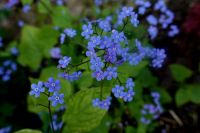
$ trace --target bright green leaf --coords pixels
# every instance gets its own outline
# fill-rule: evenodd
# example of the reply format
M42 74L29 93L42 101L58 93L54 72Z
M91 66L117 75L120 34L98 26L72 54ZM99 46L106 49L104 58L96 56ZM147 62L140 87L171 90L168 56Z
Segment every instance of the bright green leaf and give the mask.
M52 12L52 8L51 1L49 0L40 0L37 6L39 12L43 14L47 14Z
M92 100L99 95L99 89L92 88L87 90L82 90L75 94L73 98L69 100L69 101L67 104L68 106L66 111L64 115L63 116L63 121L66 122L66 127L64 128L68 128L72 132L86 132L91 130L99 125L106 112L106 111L92 106Z
M28 4L30 4L34 1L32 0L21 0L21 1L23 5Z
M27 66L28 66L33 69L37 69L39 66L42 59L42 54L39 50L36 43L38 41L36 37L39 32L39 29L35 27L29 26L24 26L23 30L22 28L22 33L21 42L19 46L20 56L19 54L18 60L22 65Z
M45 26L40 28L38 28L31 26L24 26L22 33L21 41L19 47L20 54L18 58L18 60L22 65L27 66L28 66L33 69L38 69L42 60L43 57L48 57L49 55L49 51L53 46L56 42L58 37L58 32L54 30L50 27L49 26Z
M77 83L80 89L81 88L86 88L86 89L92 85L93 81L93 79L90 72L84 72L81 77L77 82Z
M71 16L69 12L66 7L62 6L56 6L58 7L54 7L53 12L51 15L53 23L55 26L58 26L62 28L71 27L72 23L71 25Z

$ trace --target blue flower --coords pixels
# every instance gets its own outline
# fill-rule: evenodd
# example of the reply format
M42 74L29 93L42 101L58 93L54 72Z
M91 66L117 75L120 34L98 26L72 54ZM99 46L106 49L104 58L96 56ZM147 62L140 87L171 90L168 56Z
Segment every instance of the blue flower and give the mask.
M101 102L99 98L95 98L97 99L93 99L92 102L92 103L94 107L99 107L100 103Z
M3 75L4 71L4 67L0 67L0 75Z
M152 62L152 66L155 68L159 68L163 66L162 65L166 57L166 54L164 49L155 49L157 48L153 49L154 53L153 51L154 54L152 58L153 58Z
M118 55L107 52L104 57L105 61L113 64L117 61L117 56Z
M111 104L111 101L112 99L109 95L106 99L100 102L99 107L103 109L108 110Z
M94 48L92 48L87 51L86 52L86 56L88 57L95 58L96 56L96 54Z
M33 84L31 85L31 89L32 89L29 94L31 95L35 95L35 97L39 97L40 93L45 91L45 88L43 86L43 82L39 81L38 84Z
M99 57L93 57L95 58L91 58L90 63L91 64L90 69L93 70L97 70L95 71L101 70L102 67L103 69L104 64L101 60L101 58Z
M55 59L58 59L62 57L61 53L61 49L59 47L55 47L51 49L50 52L51 57Z
M52 106L56 106L58 104L63 104L64 102L64 94L63 93L59 94L58 92L54 92L54 93L50 98L49 96L48 100L52 101Z
M138 18L138 14L137 14L133 12L131 15L131 20L130 20L133 26L136 27L138 26L139 22Z
M64 3L64 1L62 0L56 0L56 4L59 6L62 6Z
M24 5L22 9L22 10L24 13L28 13L29 12L31 8L30 5L26 4L28 5Z
M71 61L71 57L64 56L63 58L58 61L59 65L58 63L58 68L66 68L69 64Z
M92 77L96 78L97 81L100 81L104 79L104 72L100 70L96 71L95 70L92 74Z
M92 36L89 41L88 44L88 49L90 49L94 48L100 44L101 42L101 37L99 36Z
M93 100L92 99L92 103L94 107L98 107L102 109L108 110L110 106L112 98L111 98L109 95L106 99L101 101L99 98L97 98Z
M6 126L8 127L4 127L0 129L0 133L10 133L11 131L11 126Z
M90 35L94 33L93 32L92 25L90 23L87 25L83 25L82 28L83 31L82 31L81 35L87 39L89 39Z
M60 43L63 44L65 40L66 36L66 34L62 33L60 35Z
M67 72L64 77L66 80L73 81L77 80L81 77L82 73L81 71L77 71L79 72L75 72L71 74L67 74Z
M126 88L131 89L133 89L134 85L134 83L132 79L130 78L128 78L126 82Z
M111 38L107 36L103 36L101 40L101 42L99 46L101 49L107 48L111 46L112 43L113 45L112 39Z
M6 4L6 8L11 8L15 5L19 3L19 0L8 0L8 2Z
M3 47L3 40L1 36L0 37L0 48Z
M123 98L124 94L124 87L122 86L116 85L113 89L112 87L112 91L115 97L118 98Z
M107 80L111 80L113 78L117 78L117 74L118 76L117 71L117 67L108 67L104 73L105 77Z
M133 7L122 7L122 12L119 14L122 14L123 18L130 16L131 16L131 15L133 12Z
M158 33L158 31L157 27L153 26L151 26L148 28L148 32L150 36L150 37L152 40L155 39Z
M143 124L147 125L151 123L151 120L144 117L143 116L140 120Z
M149 15L149 17L148 15L146 19L147 21L150 25L157 25L158 21L156 17L153 15Z
M129 64L132 65L137 65L141 62L144 57L145 56L139 53L132 53L134 54L129 54L128 59Z
M70 74L63 72L65 73L61 73L60 72L59 77L61 77L69 81L73 81L77 80L81 77L82 73L81 71L76 71L78 72L72 72L74 73Z
M163 0L159 0L155 3L154 8L154 10L159 10L163 12L167 10L167 8L165 2Z
M98 6L102 5L103 4L103 0L94 0L95 5Z
M16 56L16 54L17 56L19 52L18 48L14 47L13 46L10 50L12 55Z
M24 22L23 20L19 20L17 24L19 27L23 27L25 23Z
M146 8L142 6L143 7L139 7L138 12L138 13L142 15L146 12Z
M112 18L108 16L105 20L100 20L98 24L100 29L101 29L106 32L110 31L111 29L111 25L110 20L111 22Z
M75 35L76 37L76 30L69 28L68 28L64 30L64 32L68 37L73 38Z
M124 92L123 99L125 102L129 102L132 101L133 97L135 94L132 89L130 89L126 92Z
M47 82L44 83L46 88L48 88L48 91L51 92L59 91L61 87L60 85L60 81L59 80L55 80L51 77L50 77Z
M123 32L119 32L121 33L117 32L119 31L113 30L112 31L111 37L115 43L119 43L125 41L126 39L126 38Z
M177 26L175 25L171 25L170 27L170 31L168 32L168 36L172 37L179 33L179 30Z

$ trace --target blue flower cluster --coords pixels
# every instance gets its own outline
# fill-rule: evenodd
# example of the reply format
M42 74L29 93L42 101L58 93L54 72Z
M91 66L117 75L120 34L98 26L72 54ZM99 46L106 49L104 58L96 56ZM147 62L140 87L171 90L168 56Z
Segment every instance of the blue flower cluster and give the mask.
M3 39L0 35L0 48L3 47Z
M56 0L56 4L59 6L62 6L64 4L64 0Z
M113 89L112 87L112 91L114 95L116 98L120 98L124 100L125 102L129 102L133 100L133 96L135 95L134 90L133 92L134 83L130 77L126 82L126 86L127 92L124 87L125 86L116 85Z
M67 28L65 29L64 29L63 33L60 34L60 43L63 44L65 40L66 36L70 38L71 38L75 37L77 33L75 32L77 31L71 28Z
M61 49L59 47L55 47L51 49L50 52L51 57L55 59L58 59L62 57L61 53Z
M158 33L158 29L159 23L163 29L165 29L169 27L168 36L172 37L178 34L179 32L179 30L177 26L172 24L174 19L174 14L166 5L165 1L163 0L157 0L155 4L150 3L149 1L141 0L136 0L135 3L138 7L138 13L142 15L146 13L147 9L148 9L152 8L154 11L159 12L158 15L160 16L151 14L146 17L146 19L149 25L148 32L150 36L151 39L155 39L157 37Z
M1 67L0 65L0 75L1 79L5 82L10 80L11 76L11 74L17 70L17 64L14 62L10 60L7 60L3 62L2 65Z
M142 110L141 111L142 116L140 120L142 123L146 124L150 124L152 121L153 120L158 118L163 111L163 110L160 104L160 94L156 92L152 92L151 95L153 99L153 102L155 103L151 104L146 104L144 105Z
M25 4L27 5L24 5L22 9L23 13L28 13L29 12L31 8L29 4Z
M131 23L133 27L137 27L139 23L137 16L132 7L123 7L118 14L116 25L112 23L114 17L109 16L104 19L100 19L95 21L88 22L82 26L82 31L81 35L88 41L87 46L86 55L90 60L90 68L92 71L92 77L96 78L97 81L117 79L118 75L118 71L117 73L118 66L122 65L122 64L127 62L131 65L137 65L144 59L150 59L152 62L152 67L159 68L161 67L166 57L165 50L161 49L146 47L142 46L141 42L136 39L135 44L135 48L130 47L131 45L123 31L125 26L128 22L129 18ZM131 84L135 85L133 84L131 79L127 79L127 92L123 86L116 85L112 91L117 98L121 98L125 101L132 101L134 94ZM62 77L65 77L69 75L63 74ZM124 28L121 30L119 30L120 26ZM99 33L96 31L102 31ZM98 99L95 100L98 101Z
M95 5L97 6L101 6L104 2L106 0L94 0Z
M53 117L53 122L52 123L55 131L59 131L62 127L64 123L61 121L59 121L58 116L59 115L54 114Z
M60 77L65 79L69 81L73 81L77 80L81 77L82 73L81 71L74 72L71 74L68 73L64 71L65 72L60 73L59 76ZM63 56L65 57L62 57L58 62L59 64L58 65L59 70L60 68L65 69L67 68L71 61L71 57Z
M21 27L20 28L24 26L25 22L22 20L18 20L17 25L19 26L17 27Z
M8 126L0 129L0 133L10 133L11 131L11 126Z
M46 90L48 93L48 100L52 102L52 106L56 106L58 104L63 104L64 102L64 95L63 93L59 94L59 91L61 87L60 84L60 80L55 80L54 78L50 77L47 82L44 82L44 83L40 81L39 80L38 84L33 83L31 86L31 90L29 94L31 95L35 95L36 98L40 96L41 93L47 94L45 92ZM53 95L50 95L51 94Z
M93 99L92 103L94 107L98 107L102 109L108 110L111 104L112 97L108 96L106 99L101 101L99 98Z
M20 2L18 1L20 0L8 0L5 6L7 8L11 8Z
M19 51L17 47L12 47L10 50L11 54L15 56L17 56L19 53Z
M115 27L118 26L123 25L124 20L130 18L130 20L131 24L135 27L137 27L139 23L138 16L138 14L134 12L133 11L133 7L122 7L122 9L119 13L118 16L117 25L116 23Z

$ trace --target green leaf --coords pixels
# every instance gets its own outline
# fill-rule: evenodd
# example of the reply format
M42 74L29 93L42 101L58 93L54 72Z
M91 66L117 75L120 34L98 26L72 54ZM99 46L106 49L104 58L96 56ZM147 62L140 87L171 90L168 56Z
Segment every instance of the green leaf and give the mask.
M200 104L200 84L194 84L192 85L188 85L187 88L189 92L190 90L190 94L191 98L190 98L192 102L197 103L195 104Z
M188 89L183 88L185 89L181 88L176 92L176 97L175 98L177 106L180 106L190 101L190 91L189 93Z
M145 65L146 67L148 63L145 61L142 62L135 66L132 66L128 64L127 63L122 65L118 67L118 72L123 74L120 75L121 78L119 79L124 78L124 80L128 80L126 79L131 76L131 77L135 77L139 75L138 74L142 71L141 70L145 68Z
M22 30L22 34L21 41L19 47L20 54L18 58L19 63L20 63L24 66L28 66L34 70L39 68L41 62L43 57L48 57L49 55L49 51L57 41L58 36L58 32L54 30L50 27L49 26L45 26L40 28L38 28L31 26L24 26L24 28Z
M81 88L85 88L86 89L92 85L93 81L93 79L91 75L91 72L84 72L81 77L77 82L77 83L80 89Z
M21 1L23 5L30 4L34 1L32 0L21 0Z
M146 133L147 128L146 125L145 125L141 123L140 122L137 129L137 133Z
M111 116L107 115L105 115L101 122L101 124L99 125L94 129L87 133L108 133L109 131L110 126L112 122L112 120Z
M52 15L51 15L53 23L55 26L58 26L62 28L70 27L72 26L71 21L72 23L71 18L71 16L67 8L63 6L56 6L58 7L54 7Z
M38 44L39 45L37 45L40 50L41 50L44 57L50 57L50 52L49 52L52 47L53 49L53 47L57 42L59 36L59 32L55 30L50 26L42 26L44 27L40 28L40 30L37 36Z
M182 82L188 78L192 75L192 71L184 66L179 64L172 64L171 66L170 64L170 69L172 73L173 78L178 82Z
M145 87L153 87L157 84L158 80L157 77L153 76L152 72L148 69L146 68L144 69L142 69L140 73L139 73L137 78L139 82L141 82L144 88Z
M51 1L47 0L40 0L37 6L39 13L46 14L53 12L52 11Z
M38 105L41 104L45 106L48 106L48 97L46 95L42 94L37 98L36 98L33 96L28 95L27 101L28 105L28 111L30 112L37 113L43 111L47 111L47 107L46 109L45 107Z
M23 129L15 132L13 133L42 133L42 132L38 130L27 129Z
M161 103L166 104L166 103L170 103L172 101L172 97L170 95L166 90L165 88L161 88L157 87L155 90L155 91L160 93L161 97L160 98Z
M125 133L136 133L136 128L135 128L131 126L127 126L125 129Z
M66 124L66 129L71 130L71 132L87 132L91 130L99 125L106 112L105 110L97 108L92 106L92 100L99 95L99 89L92 88L87 90L82 90L75 94L73 98L69 100L69 101L67 104L68 106L66 111L63 116L63 120Z
M39 66L42 59L42 54L39 50L36 44L34 43L38 41L36 37L39 32L39 29L31 26L24 26L23 30L22 28L22 33L21 42L19 46L20 55L19 55L18 59L19 63L20 63L25 66L28 66L33 69L37 69Z

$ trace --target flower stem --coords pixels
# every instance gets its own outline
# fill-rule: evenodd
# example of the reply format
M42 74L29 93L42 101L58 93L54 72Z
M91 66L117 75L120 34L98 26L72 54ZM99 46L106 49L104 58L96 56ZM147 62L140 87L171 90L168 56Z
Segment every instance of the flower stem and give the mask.
M53 127L53 122L51 110L51 102L49 100L48 105L48 109L49 113L50 121L51 128L53 133L55 133L54 126Z
M121 32L123 31L128 23L128 18L126 18L126 20L123 25L123 29L122 27Z

